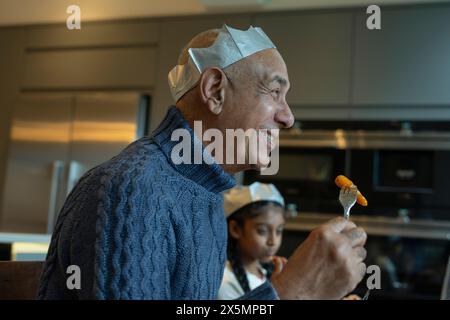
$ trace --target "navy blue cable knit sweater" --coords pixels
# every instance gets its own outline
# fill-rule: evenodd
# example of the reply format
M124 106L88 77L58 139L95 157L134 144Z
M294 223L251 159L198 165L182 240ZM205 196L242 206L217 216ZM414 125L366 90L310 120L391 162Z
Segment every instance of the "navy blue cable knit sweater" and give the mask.
M178 128L186 128L193 138L193 132L177 108L171 107L162 123L151 137L145 137L131 144L118 155L107 162L92 169L83 176L68 197L58 217L41 279L38 298L43 299L215 299L221 282L226 261L227 226L223 211L221 192L233 186L235 181L217 164L185 164L175 165L171 160L171 150L178 141L171 141L171 133ZM247 299L277 299L276 293L270 284L266 283L242 298ZM81 289L68 289L66 282L70 275L66 271L69 265L79 265L81 273Z

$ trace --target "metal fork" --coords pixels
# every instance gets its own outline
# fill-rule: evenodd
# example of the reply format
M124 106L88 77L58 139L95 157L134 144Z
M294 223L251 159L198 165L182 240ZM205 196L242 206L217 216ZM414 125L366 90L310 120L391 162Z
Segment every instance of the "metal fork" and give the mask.
M351 208L355 205L357 198L357 187L353 185L353 186L349 187L345 187L340 190L339 199L340 202L343 207L344 211L344 217L347 221L349 219L350 213ZM362 299L363 300L368 300L368 298L370 294L371 289L369 287Z
M341 188L339 196L339 200L344 209L344 217L347 221L349 219L350 211L350 210L354 205L356 203L357 197L357 190L356 186L353 186L349 187L345 187Z

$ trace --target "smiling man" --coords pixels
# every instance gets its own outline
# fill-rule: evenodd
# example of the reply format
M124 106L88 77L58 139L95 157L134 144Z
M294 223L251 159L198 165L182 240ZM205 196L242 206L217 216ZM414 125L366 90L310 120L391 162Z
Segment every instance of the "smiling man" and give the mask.
M201 121L204 130L213 129L226 136L226 129L235 129L264 131L290 127L294 120L286 100L289 83L287 68L281 56L269 38L258 27L243 31L225 26L221 29L208 30L194 37L180 54L178 64L169 74L169 83L176 105L169 108L166 117L150 137L145 137L133 143L117 156L86 173L68 197L56 224L41 280L39 295L40 299L215 299L222 280L226 260L227 226L222 207L222 192L234 186L233 174L242 170L263 168L264 163L234 162L219 163L213 154L208 155L213 161L198 163L173 163L172 152L177 143L172 136L176 130L183 129L190 133L191 145L206 149L210 142L194 134L194 121ZM243 299L328 299L341 298L355 287L365 274L365 232L344 219L335 219L315 230L290 258L285 267L271 283L267 282L247 294ZM246 138L234 147L226 138L221 152L243 152L248 160L255 151ZM81 271L81 289L67 289L67 268L71 265L78 265ZM274 150L276 137L266 134L259 139L266 151Z

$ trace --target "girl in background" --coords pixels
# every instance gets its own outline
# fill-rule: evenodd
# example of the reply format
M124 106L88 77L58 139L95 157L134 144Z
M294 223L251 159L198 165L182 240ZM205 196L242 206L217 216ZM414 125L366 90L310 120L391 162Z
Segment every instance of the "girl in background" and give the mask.
M279 273L286 262L286 259L275 256L281 244L285 218L284 201L278 190L271 184L264 184L256 182L249 186L237 186L224 194L224 210L227 218L228 228L228 259L224 273L224 277L218 295L218 299L236 299L259 286L270 279L273 275Z

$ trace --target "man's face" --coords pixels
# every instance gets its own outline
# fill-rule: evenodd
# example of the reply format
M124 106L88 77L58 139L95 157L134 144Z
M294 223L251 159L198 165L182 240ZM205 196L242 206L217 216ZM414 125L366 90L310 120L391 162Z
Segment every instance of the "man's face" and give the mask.
M292 113L286 101L286 95L290 86L286 65L277 50L269 49L257 53L233 65L231 70L239 70L235 72L228 72L228 68L224 70L230 81L230 85L225 94L224 106L220 121L227 128L248 130L253 128L259 132L258 137L259 149L252 145L255 141L250 139L246 140L245 146L241 145L235 148L236 152L245 148L247 159L252 156L257 159L257 164L251 164L247 161L245 165L237 166L239 170L252 168L259 169L265 166L263 162L268 163L267 155L275 148L278 140L277 130L269 130L291 127L294 121Z

